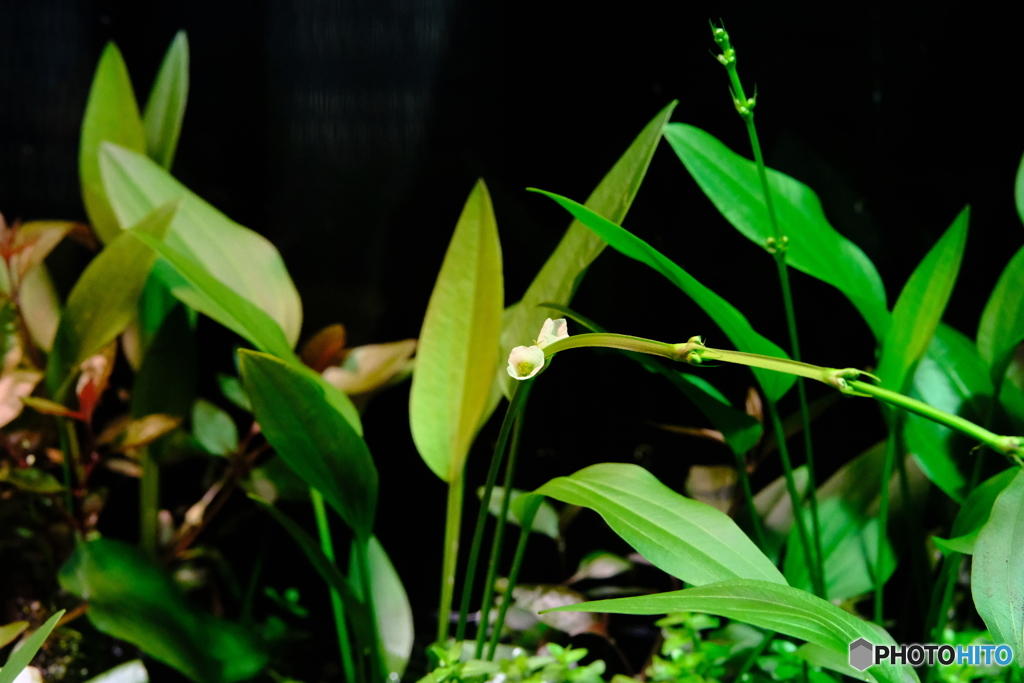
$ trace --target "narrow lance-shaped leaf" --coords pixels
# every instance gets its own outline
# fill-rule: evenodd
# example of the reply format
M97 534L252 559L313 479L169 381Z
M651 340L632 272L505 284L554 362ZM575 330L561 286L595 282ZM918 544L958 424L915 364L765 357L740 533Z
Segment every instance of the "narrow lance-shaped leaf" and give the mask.
M824 600L804 591L786 585L756 580L729 580L718 583L654 595L594 601L557 608L551 611L582 611L621 614L664 614L674 612L698 612L714 614L750 624L825 647L848 657L849 644L860 638L876 644L894 645L894 641L888 633ZM887 663L873 666L866 670L882 683L904 683L918 680L911 666L900 667Z
M737 578L750 578L782 584L786 581L774 565L728 516L711 506L685 497L669 489L646 470L636 465L613 463L604 463L585 468L568 477L555 478L533 492L571 504L591 508L600 514L613 530L655 566L690 584L699 585Z
M965 208L916 268L905 285L893 309L893 324L885 338L881 358L876 373L885 387L903 393L914 368L924 354L941 319L956 279L965 247L969 217L969 208Z
M143 215L173 196L153 205L130 220L119 223L110 205L101 175L99 157L103 142L112 142L137 152L144 152L146 148L145 133L126 66L118 47L112 42L107 44L101 56L90 90L82 125L79 159L79 170L84 204L92 226L102 241L109 242L119 234L122 226L136 223Z
M1024 611L1020 608L1024 601L1024 473L1018 470L1014 478L997 497L988 520L980 530L974 548L971 583L972 594L976 608L988 628L995 643L1005 643L1012 647L1017 665L1024 665Z
M951 539L934 538L937 546L946 551L952 550L966 554L973 554L978 535L990 517L995 501L1002 492L1015 478L1019 470L1015 467L1011 467L985 481L974 489L964 501L954 521L950 534Z
M605 248L606 242L575 219L532 282L521 300L506 310L502 322L501 345L505 352L517 346L530 344L547 316L538 306L543 302L553 302L563 305L569 304L587 268ZM615 223L622 223L640 186L665 128L677 103L673 101L651 120L590 195L585 203L589 209ZM501 366L496 375L506 397L510 395L511 379Z
M157 256L135 237L161 239L166 232L177 210L177 203L171 202L152 211L130 230L114 239L89 265L80 277L69 295L65 311L61 319L47 366L47 385L59 401L74 371L81 363L117 337L133 319L143 286Z
M12 683L32 660L56 625L64 614L66 610L61 610L49 618L46 622L29 637L20 648L11 654L0 672L0 683Z
M883 339L890 325L884 286L876 268L861 249L838 233L827 221L819 199L811 189L793 178L772 169L766 169L778 223L789 240L785 259L788 264L839 289L855 306L879 340ZM768 215L762 186L755 163L735 153L709 133L690 125L675 123L666 127L665 137L700 187L724 217L746 237L767 250L768 239L776 237Z
M1024 298L1021 294L1024 290L1024 248L1021 248L1011 259L1001 275L982 313L977 336L977 347L982 357L988 365L992 382L995 387L1000 387L1016 346L1024 339Z
M367 549L367 559L371 576L371 590L378 631L385 654L385 662L390 680L399 680L406 670L414 643L414 630L412 609L405 589L390 559L376 536L370 536ZM357 550L353 545L350 555L349 573L358 596L363 597L360 588L362 584L359 564Z
M377 501L378 474L366 443L326 394L330 387L311 372L305 372L272 356L243 349L239 351L239 365L243 383L252 403L254 415L268 441L292 470L320 492L360 539L364 539L371 533Z
M223 284L265 312L281 327L290 347L297 342L302 320L301 300L278 251L265 237L233 221L189 190L153 161L128 149L107 142L100 151L100 164L105 191L120 225L131 225L154 207L172 199L182 199L181 208L172 225L166 241L171 248L198 264Z
M410 395L410 420L413 439L421 456L434 473L444 481L451 482L459 477L486 406L499 356L498 346L504 296L500 245L490 197L481 179L471 193L460 217L432 293L419 337L417 357Z
M189 87L189 47L186 32L178 31L165 56L149 96L143 116L147 154L165 169L170 169L175 155L184 116Z
M533 190L549 197L558 203L615 249L624 255L644 263L663 275L684 292L708 314L736 346L738 350L781 358L788 358L787 354L779 347L755 331L743 315L727 301L699 282L680 267L640 238L575 202L562 196L540 190ZM754 373L769 399L775 401L782 397L795 382L795 376L754 368Z

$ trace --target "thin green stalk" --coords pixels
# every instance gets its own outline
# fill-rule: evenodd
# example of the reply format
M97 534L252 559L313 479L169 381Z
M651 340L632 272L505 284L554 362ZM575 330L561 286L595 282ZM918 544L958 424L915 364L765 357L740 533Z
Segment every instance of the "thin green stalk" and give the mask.
M885 451L880 492L880 502L878 522L878 535L875 574L874 620L877 625L883 625L884 592L883 568L884 551L888 536L887 528L889 509L889 483L892 477L898 445L899 412L893 416L892 427Z
M144 552L152 558L156 557L158 549L157 535L158 527L160 475L159 465L153 457L149 447L144 447L141 452L142 475L140 481L140 544Z
M768 400L767 405L769 414L776 434L787 488L793 508L794 518L804 555L809 560L813 557L813 549L807 531L801 503L801 498L797 489L787 445L785 432L775 404ZM823 576L819 574L817 565L813 562L809 562L810 576L814 593L819 597L825 597L824 582Z
M739 453L733 453L736 461L736 466L740 479L746 505L750 515L756 541L759 548L763 551L767 551L768 546L766 538L764 534L763 525L756 507L752 491L744 457Z
M494 586L497 576L497 569L500 559L511 496L512 487L517 461L519 442L524 416L522 411L516 417L512 432L511 441L504 482L504 493L501 510L498 517L495 530L484 588L484 593L481 610L481 620L477 635L475 656L479 659L482 655L484 639L486 637L487 623L493 602Z
M448 640L458 554L465 481L464 468L449 484L446 515L441 593L438 615L437 643L446 644Z
M384 681L387 675L384 651L380 637L374 595L372 587L372 576L370 568L368 550L370 538L368 535L365 539L359 539L353 544L357 555L362 593L366 602L368 619L371 631L370 635L373 648L369 654L370 658L371 681Z
M765 633L762 641L755 647L744 661L733 680L738 683L742 683L744 676L751 668L767 647L774 638L777 633L770 631Z
M243 605L241 622L249 622L251 618L253 605L256 591L258 586L258 581L261 574L268 546L265 535L264 540L261 546L252 570L243 599Z
M340 596L334 588L330 588L330 596L339 644L343 670L346 681L353 683L357 680L351 644L346 621L344 604ZM310 488L310 495L316 519L319 537L323 554L330 562L335 563L334 549L326 509L322 495L316 488Z
M513 601L513 591L517 582L528 540L531 533L532 519L522 521L521 530L508 580L507 588L499 610L498 616L493 629L488 647L487 660L493 661L495 653L509 606Z
M912 541L910 549L910 562L913 575L923 578L915 583L919 610L926 615L929 607L928 596L933 588L929 584L931 577L930 570L927 566L927 557L922 562L922 555L925 551L925 537L918 520L908 513L905 512L906 526ZM896 465L904 511L910 510L909 503L911 499L911 495L906 465L906 458L898 454L905 452L905 448L898 448L897 452Z
M479 555L493 490L504 455L513 424L528 396L533 380L527 380L521 388L516 384L500 429L496 445L493 453L475 526L461 598L459 618L455 638L460 642L464 640L473 585L479 560Z

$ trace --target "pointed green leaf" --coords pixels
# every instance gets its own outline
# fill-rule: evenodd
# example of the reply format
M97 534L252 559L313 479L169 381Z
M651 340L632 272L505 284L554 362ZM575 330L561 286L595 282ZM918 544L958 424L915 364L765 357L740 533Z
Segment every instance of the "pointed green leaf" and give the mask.
M169 171L173 162L181 130L189 89L189 46L185 31L178 31L165 56L149 96L143 116L147 155Z
M100 153L100 164L105 191L120 225L131 225L156 206L173 199L182 199L181 209L173 222L167 238L169 246L205 268L213 277L262 310L280 325L291 348L297 342L302 320L302 308L298 293L277 250L268 240L257 233L236 223L194 194L154 162L142 155L113 144L104 144Z
M978 612L989 629L993 642L1008 644L1013 648L1017 665L1024 663L1024 611L1020 608L1024 601L1024 473L1016 468L1014 479L999 493L991 510L991 514L979 533L975 544L972 568L971 585L973 599Z
M126 66L116 45L112 42L107 44L101 56L90 91L83 120L79 156L79 170L83 199L89 219L95 231L102 241L109 242L120 233L122 225L134 224L157 205L153 205L130 220L119 223L110 204L102 181L99 157L103 142L112 142L140 153L146 150L145 133ZM157 204L162 204L173 197L169 197Z
M631 464L605 463L588 467L570 476L554 478L534 492L571 504L591 508L600 514L613 530L655 566L690 584L700 585L735 578L751 578L783 584L785 580L773 564L736 525L731 518L709 505L686 498L668 488L645 469Z
M677 286L710 316L739 350L747 352L783 358L789 358L782 349L756 332L742 314L724 299L693 278L680 267L640 238L575 202L562 196L540 190L532 190L550 197L619 252L651 267ZM778 401L795 382L795 376L756 368L751 368L770 401Z
M140 418L157 412L183 418L189 414L195 396L197 384L197 352L195 335L189 320L189 314L184 306L174 300L174 306L164 318L148 347L132 387L131 408L133 417Z
M213 616L195 608L181 594L174 582L136 548L116 540L101 538L80 545L60 570L58 577L61 587L89 602L87 617L96 629L113 637L133 643L150 656L176 669L198 683L231 683L253 677L262 670L267 661L267 653L257 637L242 626Z
M884 286L874 265L861 249L838 233L827 221L819 199L809 187L782 173L767 168L774 208L779 225L788 239L787 264L839 289L855 306L879 340L883 339L890 324ZM665 137L700 187L725 218L747 238L766 250L768 238L774 236L755 163L735 153L709 133L690 125L675 122L666 127Z
M977 336L977 346L981 356L988 365L992 382L997 386L1001 384L1015 349L1024 339L1024 287L1024 248L1021 248L1011 259L1001 275L982 313Z
M538 306L543 302L553 302L563 305L569 304L587 268L605 248L606 242L577 220L573 220L560 242L537 274L520 301L506 309L502 322L501 347L506 353L515 346L531 344L547 316ZM590 195L585 204L589 209L615 223L621 223L625 217L648 169L651 160L677 102L673 101L651 120ZM501 366L496 375L506 397L510 395L511 379Z
M176 203L171 202L151 211L125 234L117 236L86 268L69 294L65 311L61 319L47 366L47 384L58 401L70 378L81 363L117 337L134 318L138 301L156 255L135 237L159 239L165 234L178 208Z
M594 601L560 607L550 611L580 611L621 614L655 615L676 612L697 612L714 614L764 628L828 648L847 657L850 644L861 637L875 644L894 644L893 638L883 630L807 592L782 584L747 579L722 581L718 583L654 595ZM918 680L912 667L886 664L871 667L867 670L881 683L904 683Z
M12 683L32 660L56 625L64 614L66 610L61 610L49 618L46 622L29 637L19 649L9 655L8 661L0 671L0 683Z
M414 643L414 630L412 609L402 582L386 552L375 535L368 540L367 559L371 576L371 589L379 636L383 647L389 680L399 680L406 670ZM353 546L350 556L349 572L358 595L362 598L362 592L358 589L361 585L359 564L356 560L358 551Z
M919 264L906 283L893 309L893 324L885 338L881 358L876 373L885 387L903 393L916 365L927 349L944 311L957 277L966 242L970 208L965 208Z
M23 632L31 625L26 621L18 621L3 625L0 625L0 648L6 647L10 643L14 641Z
M460 217L432 293L420 334L410 396L410 421L413 439L422 458L436 475L449 483L459 476L486 407L499 357L498 347L504 297L500 243L490 198L484 182L479 180L471 193Z
M377 471L366 443L327 394L332 388L311 371L306 372L270 355L240 349L239 362L243 383L252 402L254 415L268 441L292 470L319 491L361 539L371 532L377 503L378 481Z
M992 386L985 363L980 358L974 345L965 335L940 322L929 344L927 352L916 368L910 395L938 409L980 422L984 421L992 394ZM927 477L957 502L963 500L973 459L963 459L965 440L959 433L928 419L912 414L907 414L904 431L907 447Z

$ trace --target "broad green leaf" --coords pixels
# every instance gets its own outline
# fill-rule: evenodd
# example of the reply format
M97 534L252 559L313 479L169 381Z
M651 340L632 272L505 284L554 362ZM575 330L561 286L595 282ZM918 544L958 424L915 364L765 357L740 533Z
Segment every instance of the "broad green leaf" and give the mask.
M197 388L197 352L195 336L185 307L175 301L175 305L165 317L146 351L132 388L131 408L133 417L140 418L146 415L161 413L183 418L189 415Z
M947 325L940 323L916 369L910 395L938 409L980 422L984 420L993 390L986 365L979 356L974 344L965 336ZM955 501L963 501L972 460L960 457L970 449L969 442L959 433L918 415L907 414L904 431L907 447L927 477Z
M956 280L965 247L969 217L969 208L965 208L915 269L905 285L893 309L893 324L885 338L880 361L876 373L884 387L903 393L912 375L913 369L925 352L940 321Z
M143 116L146 144L146 154L167 170L171 168L178 143L189 90L189 47L186 33L182 30L177 33L165 56L150 93Z
M68 382L80 364L118 336L134 318L138 300L147 277L157 256L135 237L160 240L166 232L177 210L177 204L172 202L154 209L125 234L118 235L93 260L78 279L68 298L47 364L47 385L57 400L61 400Z
M788 237L787 264L838 288L855 306L879 340L884 338L891 322L883 283L874 265L861 249L841 235L829 224L816 194L804 184L778 171L766 169L777 220L784 234ZM766 207L763 191L755 163L735 153L709 133L690 125L675 122L665 128L665 137L700 187L725 218L747 238L767 250L767 239L775 236Z
M850 643L861 637L875 644L895 644L886 632L807 592L782 584L750 579L739 579L654 595L594 601L557 608L551 611L580 611L621 614L655 615L676 612L698 612L714 614L767 629L816 644L847 656ZM867 670L881 683L903 683L907 680L916 681L917 677L912 668L885 664L871 667Z
M3 625L0 625L0 648L6 647L9 643L13 642L16 638L30 626L30 623L26 621L18 621Z
M951 531L953 538L979 532L984 527L990 516L996 500L1001 493L1014 479L1018 471L1017 467L1012 467L993 476L975 488L967 497L954 521Z
M378 475L367 445L335 403L326 395L330 391L337 392L311 371L305 372L269 355L240 349L239 362L242 380L253 405L253 412L267 440L288 465L312 487L316 488L361 539L371 534L377 501Z
M106 46L100 58L90 90L82 125L79 159L79 171L83 199L89 219L96 233L103 242L111 242L120 232L122 226L134 224L157 205L151 206L132 220L119 223L108 197L101 175L99 156L103 142L112 142L140 153L146 150L145 133L126 66L116 45L110 41ZM173 196L158 203L162 205Z
M150 656L176 669L198 683L230 683L253 677L262 670L267 661L267 652L254 635L241 626L212 616L193 607L180 593L172 580L135 548L119 541L101 538L79 545L58 574L61 587L89 602L88 619L96 629L113 637L133 643Z
M1013 479L996 498L989 517L977 536L972 567L971 586L975 607L989 629L993 642L1009 644L1013 649L1017 666L1024 664L1024 612L1020 609L1024 601L1024 473L1015 468L1016 472Z
M554 478L534 492L567 503L590 508L598 512L615 532L654 565L689 584L700 585L735 578L752 578L782 584L786 581L776 568L727 515L706 504L686 498L668 488L645 469L632 464L604 463L588 467L570 476Z
M649 266L661 274L678 287L709 315L739 350L752 353L784 358L789 358L782 349L756 332L742 314L724 299L706 287L665 256L637 236L575 202L562 196L540 190L533 190L550 197L619 252ZM756 368L751 368L770 401L778 401L795 382L795 376Z
M544 501L540 505L535 517L532 522L531 531L543 533L553 539L560 538L558 514L550 504ZM488 512L496 517L500 515L504 499L504 488L500 486L493 486ZM513 489L507 521L521 527L521 521L511 508L513 502L523 495L528 495L528 493L517 489ZM478 487L477 492L477 498L481 500L486 487Z
M390 680L399 680L406 670L414 643L414 630L412 609L402 582L387 554L375 535L368 540L367 557L371 579L370 583L378 633L383 647ZM351 549L349 572L357 595L363 599L360 569L355 546Z
M547 316L538 306L544 301L568 305L588 267L606 247L605 241L577 220L573 220L560 242L535 277L520 301L506 309L502 320L501 347L505 355L515 346L531 344ZM589 209L615 223L623 221L638 191L665 128L677 103L673 101L651 120L590 195L585 204ZM506 397L511 395L511 379L502 367L498 367L497 380Z
M498 348L504 297L500 243L490 198L484 182L480 180L473 189L460 216L431 296L421 330L410 396L410 422L413 439L420 455L433 472L444 481L451 482L461 475L468 452L485 411L499 357Z
M0 683L12 683L22 671L29 664L66 611L61 610L52 616L24 642L20 648L10 654L6 663L0 670Z
M193 435L202 446L212 454L224 456L228 456L238 450L238 435L236 426L233 419L224 411L215 405L202 399L195 401L191 414Z
M1011 259L1001 275L982 313L977 336L977 347L982 357L989 367L993 384L997 385L1001 384L1012 356L1018 344L1024 341L1024 298L1021 294L1024 290L1024 248L1021 248Z
M155 207L173 199L181 199L181 208L172 224L166 240L168 246L202 267L225 286L263 311L281 326L290 349L297 342L302 320L302 308L298 293L276 248L263 236L233 221L189 190L153 161L142 155L114 144L105 144L100 151L100 163L105 191L120 225L131 225Z
M722 393L701 376L689 373L680 372L658 358L645 354L623 351L624 355L633 359L650 372L663 375L693 403L722 435L735 454L744 455L759 442L762 432L761 423L754 417L733 407ZM567 307L548 302L542 306L559 312L594 332L607 332L604 328Z
M105 672L93 678L89 679L86 683L149 683L149 675L147 670L141 659L135 659L116 666Z

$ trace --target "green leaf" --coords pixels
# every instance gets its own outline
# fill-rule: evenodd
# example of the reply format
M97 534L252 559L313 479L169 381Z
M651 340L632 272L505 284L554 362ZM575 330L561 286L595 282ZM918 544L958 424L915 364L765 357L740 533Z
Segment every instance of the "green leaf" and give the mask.
M402 582L386 552L375 535L368 540L367 557L371 579L370 583L378 633L383 647L390 680L399 680L406 670L414 643L414 630L412 609ZM357 551L354 546L351 551L349 572L358 596L362 598L360 574Z
M688 583L698 585L736 578L751 578L783 584L785 580L776 568L727 515L706 504L686 498L668 488L645 469L632 464L604 463L588 467L570 476L554 478L534 492L571 504L591 508L600 514L614 531L655 566Z
M321 492L326 500L361 539L371 534L377 501L378 483L377 471L366 443L327 394L334 389L325 383L313 371L303 371L271 356L246 350L239 350L239 363L243 383L252 402L254 414L267 440L295 473Z
M226 374L218 373L216 377L219 386L223 395L237 407L248 412L252 412L251 404L248 397L245 393L238 378Z
M89 265L78 279L68 298L47 364L47 385L59 402L69 381L81 363L116 338L135 317L139 296L157 256L135 237L158 240L165 234L178 208L176 203L170 202L151 211L126 233L115 237Z
M470 446L486 409L495 371L499 363L499 338L504 297L500 243L490 198L484 182L480 180L473 189L461 214L432 293L419 337L417 356L410 394L410 421L413 439L421 456L434 473L444 481L451 482L461 475Z
M778 222L788 239L787 264L837 288L853 303L878 339L883 339L890 325L884 286L875 266L859 247L842 236L829 224L816 194L804 184L778 171L767 169L769 185ZM709 133L690 125L675 123L666 127L665 137L700 187L724 217L746 237L767 250L767 239L776 235L769 220L762 187L755 163L735 153Z
M34 467L21 468L17 467L11 468L0 468L0 480L21 490L39 494L53 494L63 492L64 486L51 474Z
M238 448L238 435L236 426L233 419L224 411L215 405L202 399L197 399L194 404L192 411L192 430L195 438L209 452L216 455L227 456L235 452Z
M79 157L79 170L83 199L89 219L96 233L103 242L111 242L120 232L123 224L133 224L157 205L151 206L132 220L119 224L102 181L99 157L103 142L112 142L140 153L146 150L145 133L126 66L116 45L110 41L106 46L100 58L90 90L83 119Z
M1015 476L997 497L991 511L991 515L978 534L973 558L971 584L973 599L978 612L989 629L993 642L1009 644L1015 653L1015 661L1019 667L1024 661L1024 612L1020 609L1024 601L1024 473L1015 467Z
M654 595L595 601L561 607L549 611L580 611L621 614L653 615L677 612L698 612L714 614L764 628L815 644L848 656L849 644L861 637L875 644L895 644L888 633L811 594L793 587L757 580L739 579ZM906 679L917 681L916 674L910 666L899 667L885 664L871 667L867 670L881 683L905 683Z
M272 504L278 500L297 501L309 502L309 487L283 460L280 456L273 456L263 464L250 470L248 481L241 483L246 491L254 494Z
M263 311L279 324L290 348L297 342L302 320L301 300L277 250L269 241L257 233L236 223L183 186L165 170L145 156L112 144L105 144L100 151L100 163L105 191L120 225L131 225L153 208L172 199L181 199L181 209L173 222L166 240L169 247L202 267L225 286Z
M915 371L910 395L938 409L979 422L984 421L993 391L987 368L974 345L967 337L947 325L940 323ZM918 415L907 414L904 430L907 447L926 476L955 501L962 501L966 491L969 468L965 474L961 455L967 451L964 438L957 432Z
M20 286L19 293L20 308L25 324L34 342L47 353L51 352L61 316L61 308L58 296L47 266L43 263L31 270L25 277Z
M143 116L147 155L166 169L171 168L179 138L189 90L189 47L186 33L182 30L177 33L165 56L150 93Z
M119 541L101 538L79 545L57 575L63 589L89 601L88 619L97 630L136 645L150 656L176 669L198 683L230 683L254 677L268 661L265 649L252 634L241 626L212 616L195 608L180 594L172 580L135 548Z
M712 318L737 348L742 351L777 357L789 358L782 349L753 330L746 318L724 299L703 285L677 265L640 238L575 202L562 196L540 190L532 190L550 197L603 239L611 246L624 255L644 263L663 275L685 293ZM766 394L773 403L782 397L795 382L795 376L756 368L751 368Z
M547 501L541 503L531 526L531 531L542 533L556 540L560 538L558 513ZM488 512L496 517L500 516L504 498L504 488L500 486L493 486ZM511 508L513 502L523 495L528 495L528 493L517 489L513 489L507 521L517 526L521 526L520 519ZM478 487L477 492L477 498L482 500L485 487Z
M9 643L13 642L16 638L30 626L30 623L26 621L18 621L3 625L0 625L0 648L6 647Z
M1018 215L1023 222L1024 220L1024 158L1022 158L1016 178L1015 187L1015 199Z
M885 387L903 393L916 364L924 354L940 321L956 280L965 247L969 217L969 208L965 208L942 237L935 244L914 271L905 285L893 309L893 324L885 338L880 361L876 373Z
M189 315L184 306L175 301L174 306L165 317L148 347L132 387L131 408L133 417L137 418L156 413L161 413L183 418L189 414L195 396L197 384L197 352L195 335L189 320Z
M981 356L989 367L992 383L998 387L1002 382L1011 358L1018 344L1024 340L1024 297L1020 296L1024 288L1024 248L1021 248L1011 259L1001 275L982 313L977 334L977 346Z
M24 642L20 648L10 654L6 663L0 672L0 683L12 683L32 660L65 612L65 610L61 610L52 616Z
M605 241L577 220L573 220L563 237L534 279L521 299L506 310L502 320L501 347L505 354L517 345L529 345L536 336L547 316L538 306L544 301L568 305L588 267L606 247ZM585 204L589 209L615 223L623 221L643 180L666 125L677 103L673 101L651 120L590 195ZM511 379L502 367L498 367L497 380L506 397L511 395Z

